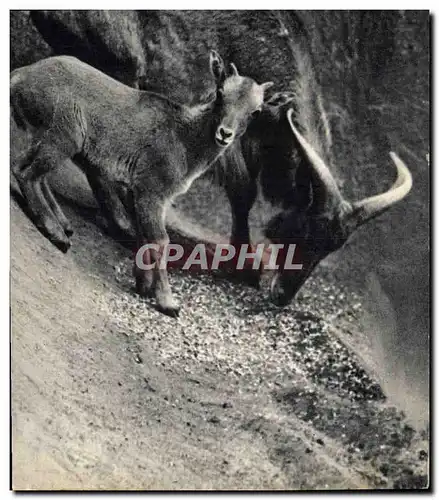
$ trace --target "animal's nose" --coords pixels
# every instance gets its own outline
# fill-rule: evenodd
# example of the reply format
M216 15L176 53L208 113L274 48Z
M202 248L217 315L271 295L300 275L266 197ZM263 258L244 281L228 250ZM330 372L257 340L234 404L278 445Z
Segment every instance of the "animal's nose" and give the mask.
M219 132L220 137L225 140L231 138L233 135L233 130L220 126L218 130Z
M216 132L216 137L215 137L217 144L224 147L224 146L228 146L233 140L235 135L233 130L223 126L219 126Z

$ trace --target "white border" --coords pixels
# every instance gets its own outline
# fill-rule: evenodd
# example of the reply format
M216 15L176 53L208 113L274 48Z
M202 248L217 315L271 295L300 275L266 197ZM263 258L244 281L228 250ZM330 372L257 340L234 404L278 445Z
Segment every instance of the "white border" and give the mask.
M274 0L269 2L261 0L222 0L218 2L212 2L208 4L199 0L160 0L160 9L181 10L193 9L204 10L284 10L339 10L432 10L434 5L432 1L422 1L416 2L404 0L388 0L381 2L376 0L352 2L341 0L326 2L319 0L297 1ZM23 1L19 0L14 3L10 2L8 9L20 10L33 9L73 9L77 10L97 9L130 10L134 9L157 10L157 3L137 0L127 0L123 2L108 0L96 0L92 1L78 0L74 3L63 1L47 1L43 3L33 0Z
M8 118L9 66L4 62L1 84L2 88L1 111L0 116L2 121L1 150L3 159L0 171L0 185L5 193L0 197L1 225L1 232L3 243L0 247L0 279L1 303L0 310L2 345L1 352L0 399L2 406L1 414L0 451L1 462L0 469L0 492L12 495L9 491L9 356L9 167L9 122ZM189 1L161 0L160 7L167 9L204 9L208 8L221 10L234 9L271 9L310 9L326 10L329 5L334 9L396 9L433 10L433 3L424 1L411 2L399 0L385 1L352 2L340 1L325 2L314 0L309 0L305 2L279 1L264 2L260 0L223 0L208 6L205 2ZM63 1L47 1L43 6L40 2L28 1L5 2L0 19L0 29L2 40L0 47L3 61L9 61L9 10L44 8L49 9L90 9L114 9L121 8L121 3L107 0L90 1L78 0L73 4ZM156 6L153 2L125 0L122 7L128 9L152 8ZM435 230L434 244L438 249L438 226L439 216L436 203L433 226ZM436 446L431 454L434 460L434 476L437 480L438 460L435 453ZM432 307L433 311L439 311L439 297L436 293ZM434 394L437 398L437 369L435 369L433 384ZM439 192L439 174L436 173L434 181L434 192ZM435 339L434 359L438 359L437 353L439 340ZM53 498L55 494L39 494L39 498ZM437 144L437 127L434 131L434 144ZM433 54L437 54L437 44L435 40ZM110 494L101 494L100 498L110 498ZM82 494L83 498L91 497L93 494ZM433 276L437 279L437 268ZM305 496L300 494L295 496Z

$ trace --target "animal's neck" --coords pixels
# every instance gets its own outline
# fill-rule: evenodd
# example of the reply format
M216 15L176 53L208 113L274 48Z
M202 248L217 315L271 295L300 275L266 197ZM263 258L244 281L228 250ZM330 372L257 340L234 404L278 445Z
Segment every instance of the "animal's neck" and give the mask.
M289 156L285 157L278 148L275 142L271 143L266 141L262 141L260 137L245 135L241 143L244 160L248 171L252 173L252 177L257 178L264 197L272 206L286 208L293 204L295 199L296 179L297 168L290 160Z
M298 169L302 164L303 160L294 146L292 134L286 115L287 108L276 111L275 115L272 109L264 112L250 124L242 141L242 150L247 167L259 181L262 193L266 201L276 207L286 209L296 204L298 183L297 174Z
M216 144L214 137L216 128L220 118L220 112L218 104L215 99L208 102L191 106L183 105L154 92L144 91L139 91L140 100L145 99L146 106L149 107L151 96L166 103L168 108L172 109L172 113L177 132L187 152L189 167L191 171L206 168L214 162L225 150Z

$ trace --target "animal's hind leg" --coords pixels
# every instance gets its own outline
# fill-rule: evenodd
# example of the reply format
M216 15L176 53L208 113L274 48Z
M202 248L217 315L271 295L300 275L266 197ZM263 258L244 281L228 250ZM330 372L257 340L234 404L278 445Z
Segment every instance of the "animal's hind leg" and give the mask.
M127 196L117 183L113 183L99 175L89 175L87 177L94 194L100 206L102 212L111 226L112 230L119 241L133 241L136 233L130 214L132 211L130 207L126 207L124 203Z
M27 156L24 162L14 169L14 174L23 195L27 203L28 210L33 221L40 231L56 246L63 252L67 252L71 245L69 240L60 224L51 209L43 192L42 183L43 178L48 172L52 170L65 159L65 155L53 146L39 144L38 148L31 151Z
M47 202L48 202L50 208L58 221L63 228L65 235L69 237L73 234L73 230L70 223L61 208L50 186L47 178L43 178L41 182L42 186L42 190Z

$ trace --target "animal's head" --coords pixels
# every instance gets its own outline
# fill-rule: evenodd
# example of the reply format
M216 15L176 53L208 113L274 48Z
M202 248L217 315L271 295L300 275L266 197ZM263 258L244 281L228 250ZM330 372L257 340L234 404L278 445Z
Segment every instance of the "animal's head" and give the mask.
M290 135L283 151L277 151L271 158L271 172L279 167L274 162L277 153L279 160L285 163L281 168L289 168L295 175L294 186L290 193L293 198L290 205L284 203L284 210L269 221L265 233L268 239L276 243L296 244L296 252L294 262L302 264L302 270L281 268L272 279L271 288L272 299L279 305L286 305L292 300L318 263L328 255L343 246L349 237L356 229L384 212L407 195L412 186L412 177L407 167L395 153L391 152L390 156L397 169L397 177L393 186L386 192L355 202L349 202L342 195L332 174L320 155L299 131L293 121L294 111L291 107L278 119L283 120Z
M253 79L239 75L237 68L233 63L229 65L231 70L230 75L226 75L225 69L223 61L216 51L211 51L210 56L210 69L215 79L217 87L216 103L219 114L219 120L214 132L215 136L215 142L222 147L226 147L230 145L232 141L242 136L246 130L250 120L260 113L264 102L264 92L274 84L270 81L259 85Z

